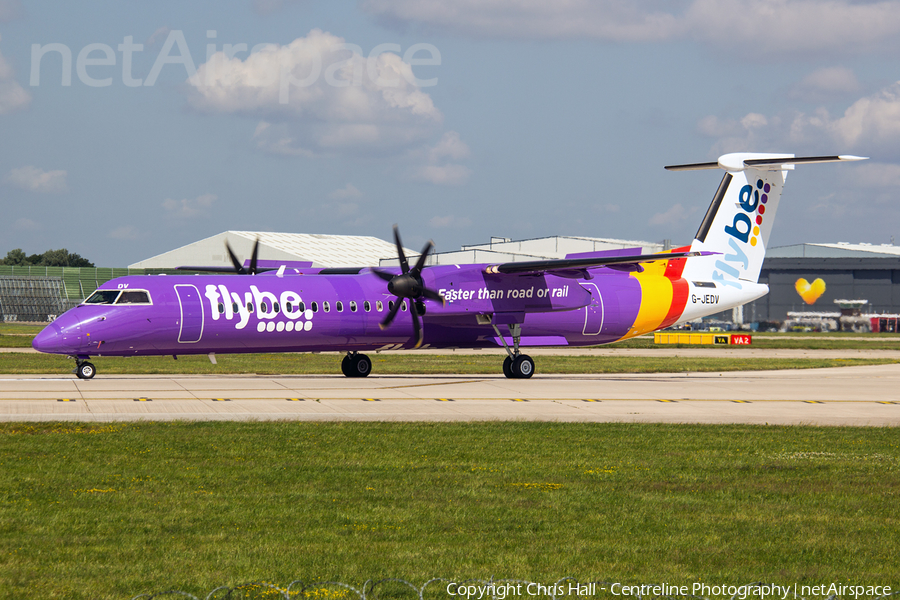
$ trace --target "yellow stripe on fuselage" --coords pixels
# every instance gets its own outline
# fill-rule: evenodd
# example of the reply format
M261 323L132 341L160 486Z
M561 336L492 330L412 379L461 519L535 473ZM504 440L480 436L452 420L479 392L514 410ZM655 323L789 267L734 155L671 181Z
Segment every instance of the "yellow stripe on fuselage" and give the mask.
M628 339L658 329L670 310L673 298L673 288L671 280L664 276L666 268L667 261L655 261L641 264L645 270L641 273L632 273L631 276L637 279L641 287L641 302L638 314L632 326L628 332L622 339Z

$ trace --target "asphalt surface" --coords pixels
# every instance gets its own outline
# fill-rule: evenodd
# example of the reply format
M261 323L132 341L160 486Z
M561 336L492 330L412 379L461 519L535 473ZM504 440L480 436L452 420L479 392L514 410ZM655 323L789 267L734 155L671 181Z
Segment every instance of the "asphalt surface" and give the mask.
M880 426L900 426L900 364L840 368L716 373L667 374L540 375L528 380L513 380L498 376L373 376L363 379L349 379L339 375L299 376L150 376L99 375L88 382L69 375L22 376L0 375L0 421L260 420L355 421L448 421L523 420L573 422L733 423Z

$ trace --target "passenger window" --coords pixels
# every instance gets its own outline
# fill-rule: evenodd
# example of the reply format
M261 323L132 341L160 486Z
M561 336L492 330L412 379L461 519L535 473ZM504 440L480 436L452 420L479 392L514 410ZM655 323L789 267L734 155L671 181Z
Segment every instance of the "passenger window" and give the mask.
M371 310L371 305L369 301L365 301L364 304L364 309L366 312L370 312Z
M299 312L305 312L306 308L305 307L305 303L301 301L299 304Z
M337 312L342 312L343 310L343 304L341 301L337 301L336 304L336 308Z
M218 310L219 314L224 314L225 310L225 306L222 302L218 303Z
M248 313L253 313L254 311L254 306L252 302L247 302L246 308L247 308Z
M389 301L388 304L388 310L393 310L394 304L394 302L393 301Z
M328 301L323 301L323 309L325 313L330 312L330 305Z
M357 310L357 303L354 301L350 301L349 305L351 312L356 312Z
M149 294L145 291L133 290L124 290L116 301L116 304L151 304Z
M292 313L293 311L293 306L289 301L285 306L285 311L288 313Z
M315 301L311 303L311 308L314 313L317 313L318 311L318 305Z
M401 310L405 312L408 310L407 302L404 299L401 304Z
M268 312L268 305L266 302L262 302L260 306L260 310L265 313Z
M273 302L273 310L275 314L279 313L280 309L279 303L275 302L274 304Z
M233 303L232 304L232 311L233 313L237 313L239 312L238 308L239 308L237 303L235 302Z
M378 312L382 312L383 310L383 305L382 301L376 301L376 309Z

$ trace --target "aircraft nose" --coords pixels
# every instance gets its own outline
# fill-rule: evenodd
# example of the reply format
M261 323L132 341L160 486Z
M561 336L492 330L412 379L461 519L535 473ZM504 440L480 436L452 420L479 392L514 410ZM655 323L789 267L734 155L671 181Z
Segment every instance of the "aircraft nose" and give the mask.
M40 352L50 353L59 352L61 349L62 336L60 326L54 322L43 329L34 339L31 346L36 350Z

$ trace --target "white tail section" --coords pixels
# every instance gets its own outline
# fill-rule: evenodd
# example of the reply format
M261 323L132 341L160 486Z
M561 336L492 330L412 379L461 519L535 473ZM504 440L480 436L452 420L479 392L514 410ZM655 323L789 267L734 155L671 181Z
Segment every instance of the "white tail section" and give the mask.
M715 255L689 258L682 277L690 281L711 281L723 286L742 289L745 283L757 283L787 174L797 164L863 160L859 157L843 156L809 157L797 158L789 154L758 154L743 153L723 155L717 162L665 167L670 170L689 170L723 168L726 173L691 246L691 251L703 251L719 253Z

